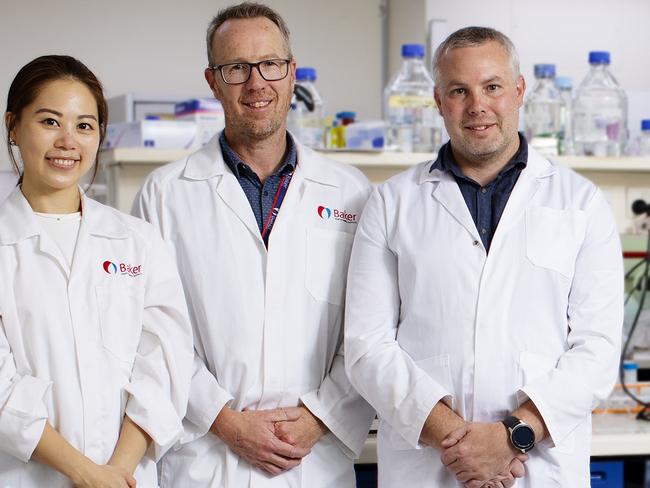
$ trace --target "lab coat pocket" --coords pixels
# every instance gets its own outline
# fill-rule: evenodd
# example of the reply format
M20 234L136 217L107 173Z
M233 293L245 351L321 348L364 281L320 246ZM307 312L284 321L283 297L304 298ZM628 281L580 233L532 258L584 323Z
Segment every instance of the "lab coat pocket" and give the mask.
M346 232L313 228L307 228L306 269L305 286L315 300L328 302L339 306L343 304L347 271L353 238L352 234Z
M522 387L550 373L557 365L558 359L545 354L529 351L521 351L519 358L519 365L523 378ZM562 452L572 452L575 447L575 434L571 433L554 447L550 449L553 451ZM542 445L552 445L552 442L545 440Z
M144 303L144 286L128 286L121 283L97 286L96 292L102 341L104 347L114 356L122 361L133 362L141 334Z
M415 364L429 376L443 387L449 394L453 395L453 388L450 365L450 358L449 354L442 354L415 361ZM395 450L403 450L414 449L401 435L398 431L386 423L384 423L388 436L391 447ZM452 395L452 402L447 405L454 410L453 399Z
M529 260L536 266L556 271L566 277L571 278L574 272L575 260L586 229L586 217L584 212L579 210L567 210L544 207L531 207L526 209L525 220L526 246L526 254Z

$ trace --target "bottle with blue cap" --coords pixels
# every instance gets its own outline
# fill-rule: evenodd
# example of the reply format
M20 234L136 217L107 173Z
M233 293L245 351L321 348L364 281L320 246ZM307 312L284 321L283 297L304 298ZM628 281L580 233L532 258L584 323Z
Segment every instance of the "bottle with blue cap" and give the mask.
M559 92L561 103L559 154L564 155L574 155L573 145L572 124L572 115L571 111L573 102L572 95L572 78L565 76L556 76L555 81L555 85Z
M296 71L296 85L290 111L288 115L288 129L302 144L314 148L323 148L325 140L324 109L324 102L315 85L317 77L316 69L312 67L298 67Z
M559 148L561 132L561 112L562 102L559 91L555 85L555 64L535 64L534 69L536 82L525 103L524 111L525 129L526 137L530 144L539 152L548 157L559 155Z
M402 65L385 89L384 98L384 111L387 127L385 150L405 152L425 152L429 153L437 151L440 147L442 123L433 97L434 82L423 61L425 50L423 44L404 44L402 48Z
M643 119L641 122L641 133L639 141L639 156L650 157L650 119Z
M627 96L610 71L610 53L606 51L591 51L589 55L590 71L578 88L573 106L573 125L574 147L577 155L605 157L617 157L625 153L628 138L627 121Z

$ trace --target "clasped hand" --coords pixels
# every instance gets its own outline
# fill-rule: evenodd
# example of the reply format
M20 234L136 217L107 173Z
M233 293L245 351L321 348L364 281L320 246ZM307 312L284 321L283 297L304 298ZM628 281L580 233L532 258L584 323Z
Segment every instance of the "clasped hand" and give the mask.
M502 487L507 488L513 485L516 478L524 477L525 471L523 463L528 459L527 455L521 453L511 446L505 426L500 423L468 423L450 433L441 443L442 451L441 459L446 468L461 482L468 488L494 487L498 488Z
M226 407L218 416L211 430L217 435L239 456L263 471L274 476L291 469L300 464L301 460L308 454L313 446L326 431L324 425L304 407L291 407L268 410L247 410L236 412Z

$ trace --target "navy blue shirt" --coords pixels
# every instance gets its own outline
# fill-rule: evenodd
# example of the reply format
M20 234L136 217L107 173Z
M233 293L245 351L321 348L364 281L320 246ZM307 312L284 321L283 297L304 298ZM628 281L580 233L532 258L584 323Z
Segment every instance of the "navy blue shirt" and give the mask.
M286 134L287 147L283 161L278 170L271 175L262 183L256 173L245 163L241 159L229 145L225 136L225 131L221 131L219 140L224 160L234 174L242 188L251 206L259 228L261 232L269 214L273 206L273 202L282 179L285 174L294 170L297 163L297 152L295 144L290 135Z
M451 172L459 187L487 252L506 204L522 170L526 167L528 154L527 142L523 134L519 133L520 145L517 153L499 173L493 181L484 186L463 174L454 158L451 147L450 142L443 145L439 151L438 157L429 170L437 169L446 172Z

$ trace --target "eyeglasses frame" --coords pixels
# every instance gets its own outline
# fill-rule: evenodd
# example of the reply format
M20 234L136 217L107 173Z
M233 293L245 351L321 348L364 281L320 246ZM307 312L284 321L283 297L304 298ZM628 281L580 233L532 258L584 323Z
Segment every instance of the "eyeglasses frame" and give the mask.
M256 63L244 62L237 62L229 63L213 66L209 66L208 69L212 71L218 70L224 83L231 85L236 85L243 84L249 81L253 68L256 68L261 77L266 81L270 82L283 80L288 76L291 59L275 58L270 59L266 59ZM284 61L286 64L286 72L284 76L278 79L268 80L262 73L259 66L263 63L270 61ZM248 77L244 81L233 83L226 81L222 68L231 65L237 65L236 64L249 65L249 72Z

